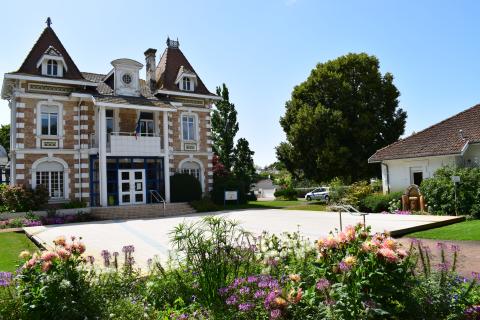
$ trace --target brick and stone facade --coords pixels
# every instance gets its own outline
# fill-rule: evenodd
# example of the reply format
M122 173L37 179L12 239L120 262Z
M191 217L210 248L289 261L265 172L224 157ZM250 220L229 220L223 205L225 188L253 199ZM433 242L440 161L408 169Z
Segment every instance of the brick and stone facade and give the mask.
M63 202L75 199L85 201L94 206L149 203L152 199L150 193L157 193L168 202L170 198L169 177L177 172L189 173L198 178L205 193L212 189L212 150L210 112L211 106L219 97L209 92L179 48L179 42L167 40L167 47L155 68L155 49L146 50L146 81L139 78L139 72L143 64L129 59L119 59L112 61L113 69L107 74L81 73L49 25L43 32L18 71L5 74L2 90L2 98L8 99L11 113L11 183L34 188L43 183L49 190L52 202Z

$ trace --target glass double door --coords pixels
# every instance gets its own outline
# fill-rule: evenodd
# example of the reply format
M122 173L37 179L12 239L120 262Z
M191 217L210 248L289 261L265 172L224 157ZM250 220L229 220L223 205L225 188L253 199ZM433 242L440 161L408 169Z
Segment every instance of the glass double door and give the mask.
M145 169L123 169L118 171L119 179L118 177L119 185L119 205L142 204L146 203L146 196L145 173Z

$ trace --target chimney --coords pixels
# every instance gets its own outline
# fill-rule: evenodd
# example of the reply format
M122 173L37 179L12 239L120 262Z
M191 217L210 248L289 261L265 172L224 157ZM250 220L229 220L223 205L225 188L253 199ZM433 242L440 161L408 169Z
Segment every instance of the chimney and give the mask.
M156 86L156 77L155 73L156 65L156 53L157 49L149 48L144 52L146 61L146 81L147 85L149 85L151 91L153 92Z

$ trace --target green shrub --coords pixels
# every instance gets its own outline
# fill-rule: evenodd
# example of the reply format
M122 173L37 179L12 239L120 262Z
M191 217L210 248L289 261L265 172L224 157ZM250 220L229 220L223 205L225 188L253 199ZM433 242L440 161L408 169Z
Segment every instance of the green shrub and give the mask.
M330 187L329 192L329 197L331 202L336 203L344 203L349 187L345 185L341 179L337 178L334 178L329 184Z
M202 192L201 185L198 179L191 175L182 173L177 173L170 177L171 201L174 202L190 202L200 200L202 196Z
M283 200L297 200L297 190L291 187L287 187L287 188L276 190L274 194L275 198Z
M367 195L361 202L360 209L363 211L377 213L385 211L389 211L390 203L392 200L397 201L401 198L403 192L392 192L394 193L387 194L375 193Z
M49 198L48 192L45 187L41 186L37 186L35 190L21 186L11 186L3 185L0 189L0 200L4 207L7 211L22 212L33 210L37 210L45 208Z
M198 212L210 212L217 211L222 209L223 208L216 204L209 198L205 198L203 199L191 202L190 205Z
M75 198L75 200L71 200L67 203L63 204L63 208L66 209L84 208L88 205L87 204L85 201L76 200Z
M463 168L443 167L436 171L433 177L428 179L423 180L420 189L426 200L426 206L431 213L441 215L455 215L455 199L454 184L451 179L452 176L460 176L461 182L457 184L457 202L458 214L465 215L471 215L480 218L480 168Z
M245 204L247 201L247 196L245 192L245 185L243 181L235 179L236 178L225 176L227 177L214 177L214 183L213 188L211 192L211 198L213 202L220 205L224 205L224 191L238 191L238 202L241 204Z
M92 284L89 280L91 274L83 267L85 259L82 255L86 248L81 242L77 241L67 244L64 238L57 243L56 251L44 251L41 256L36 255L24 254L25 263L18 277L17 288L19 296L23 302L22 307L27 319L48 319L57 320L70 319L74 320L93 319L101 313L101 305L95 301L96 296Z

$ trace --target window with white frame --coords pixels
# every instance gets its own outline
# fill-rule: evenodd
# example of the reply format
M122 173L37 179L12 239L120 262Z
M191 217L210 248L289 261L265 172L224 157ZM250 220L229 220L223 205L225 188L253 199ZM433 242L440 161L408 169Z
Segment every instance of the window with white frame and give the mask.
M56 136L60 133L58 133L59 115L59 111L58 106L41 105L41 135Z
M38 165L36 169L36 183L35 187L42 186L46 188L51 199L65 199L65 185L64 168L62 164L58 162L54 161L49 161L47 162L43 162Z
M140 135L143 136L154 136L155 134L155 130L153 113L151 112L141 112L140 114L139 123L139 127Z
M47 75L52 76L57 76L59 75L58 68L59 68L58 63L56 60L51 59L47 61Z
M193 176L199 180L200 180L200 177L201 169L199 164L195 162L191 161L186 161L188 162L183 163L180 169L181 173L188 174Z
M182 118L182 130L183 140L191 141L196 140L196 117L193 115L183 115Z
M191 81L192 80L188 77L183 77L182 82L182 90L189 91L193 91L193 87Z

